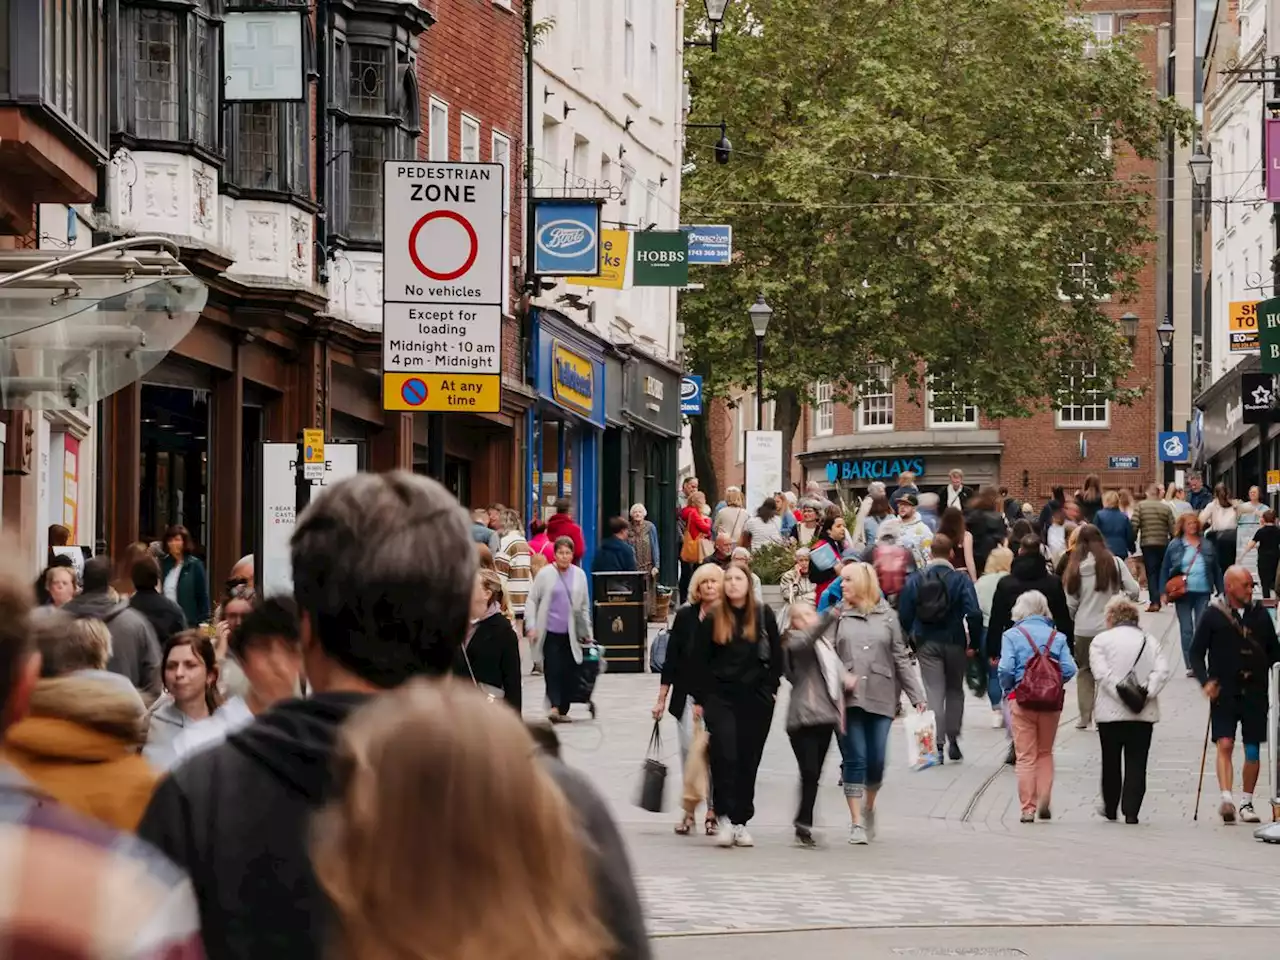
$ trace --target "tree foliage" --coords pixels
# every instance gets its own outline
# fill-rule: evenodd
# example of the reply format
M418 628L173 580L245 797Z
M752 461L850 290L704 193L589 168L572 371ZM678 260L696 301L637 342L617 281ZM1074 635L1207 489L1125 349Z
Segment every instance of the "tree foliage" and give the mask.
M1155 39L1145 31L1129 30L1105 49L1085 51L1091 35L1062 0L741 0L731 6L717 54L697 50L689 56L694 123L727 122L735 152L726 167L712 162L713 134L690 129L685 154L696 166L684 179L682 219L687 223L732 223L735 264L698 270L706 290L681 299L690 369L704 374L709 396L754 382L754 341L745 309L762 291L775 311L767 338L766 393L779 401L778 424L789 442L815 379L829 380L846 399L862 385L869 361L883 361L920 391L927 371L946 386L940 402L977 404L989 417L1024 416L1060 397L1069 360L1097 364L1089 385L1123 404L1141 384L1121 384L1132 363L1126 343L1098 302L1109 297L1118 304L1136 290L1136 274L1151 250L1155 186L1150 180L1117 175L1117 159L1125 153L1153 159L1170 136L1187 137L1192 117L1158 96L1137 54ZM1088 255L1087 276L1069 267Z

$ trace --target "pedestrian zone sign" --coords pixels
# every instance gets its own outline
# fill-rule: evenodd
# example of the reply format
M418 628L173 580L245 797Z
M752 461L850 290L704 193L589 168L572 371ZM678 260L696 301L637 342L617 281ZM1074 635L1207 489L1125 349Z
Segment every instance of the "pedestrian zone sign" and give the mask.
M506 174L503 164L485 163L389 161L384 165L383 305L383 409L407 411L496 413L501 411L502 319L504 306L503 209Z

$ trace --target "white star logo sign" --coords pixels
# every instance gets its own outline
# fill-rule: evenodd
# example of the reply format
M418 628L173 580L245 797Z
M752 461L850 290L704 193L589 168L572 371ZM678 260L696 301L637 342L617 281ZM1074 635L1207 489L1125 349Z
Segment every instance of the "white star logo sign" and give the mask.
M1252 396L1254 405L1260 407L1270 406L1272 401L1272 395L1270 390L1264 386L1259 386L1253 391Z

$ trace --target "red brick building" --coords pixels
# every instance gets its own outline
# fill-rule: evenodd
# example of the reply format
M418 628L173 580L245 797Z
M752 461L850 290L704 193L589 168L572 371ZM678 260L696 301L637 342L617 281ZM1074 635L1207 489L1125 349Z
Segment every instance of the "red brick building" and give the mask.
M517 311L520 294L523 219L522 190L519 178L524 148L524 81L523 0L422 0L437 22L424 34L418 63L421 124L418 152L420 159L503 163L507 169L506 198L508 248L504 254L508 287L505 298L503 342L503 411L499 414L448 414L441 417L445 425L446 482L463 504L517 503L520 499L525 414L531 392L525 387Z
M1114 300L1103 308L1119 322L1124 314L1137 315L1133 368L1120 386L1144 390L1140 400L1126 408L1077 393L1066 407L1023 419L990 420L975 408L938 413L926 397L913 397L905 382L894 383L852 405L827 401L805 410L794 440L790 482L797 491L813 480L846 494L865 490L869 481L883 477L891 487L900 468L922 466L921 488L945 486L950 469L960 468L970 485L995 484L1008 488L1010 496L1038 503L1047 499L1053 486L1079 487L1086 475L1097 473L1106 487L1141 489L1157 477L1156 440L1159 424L1158 389L1162 358L1155 328L1159 325L1157 242L1148 247L1136 294L1127 301ZM1154 81L1159 67L1156 27L1170 19L1172 6L1167 0L1142 5L1123 0L1096 0L1085 7L1097 44L1104 44L1134 24L1154 28L1143 39L1142 58ZM745 481L741 432L755 427L754 397L749 393L734 407L717 400L709 411L713 457L720 487ZM1117 143L1116 176L1158 177L1159 163L1140 161ZM1151 227L1158 225L1155 199L1149 207ZM830 386L815 385L818 395L830 397Z

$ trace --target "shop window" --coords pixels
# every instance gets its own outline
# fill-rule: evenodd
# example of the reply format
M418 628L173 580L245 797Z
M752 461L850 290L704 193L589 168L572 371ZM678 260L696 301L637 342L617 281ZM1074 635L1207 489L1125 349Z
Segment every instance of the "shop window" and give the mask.
M145 144L181 145L214 154L218 151L217 124L220 27L218 0L195 0L189 3L168 3L158 0L153 4L125 3L121 6L119 24L119 58L122 74L115 103L117 131L127 140Z
M867 378L863 385L859 395L858 413L860 430L869 431L885 431L892 430L894 426L894 401L892 369L888 364L874 363L868 366Z

